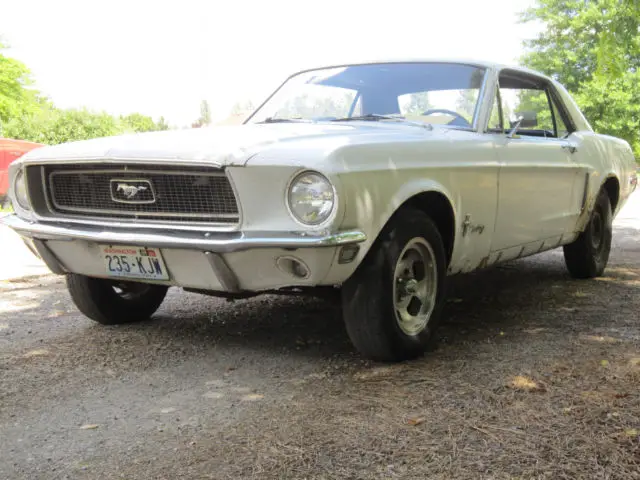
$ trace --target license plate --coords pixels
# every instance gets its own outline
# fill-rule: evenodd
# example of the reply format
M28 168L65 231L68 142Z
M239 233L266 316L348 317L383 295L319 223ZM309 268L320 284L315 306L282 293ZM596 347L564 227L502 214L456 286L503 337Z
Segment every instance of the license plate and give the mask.
M160 249L134 246L122 246L100 245L101 256L104 263L107 275L111 277L117 277L137 279L158 280L168 280L169 276L161 254Z

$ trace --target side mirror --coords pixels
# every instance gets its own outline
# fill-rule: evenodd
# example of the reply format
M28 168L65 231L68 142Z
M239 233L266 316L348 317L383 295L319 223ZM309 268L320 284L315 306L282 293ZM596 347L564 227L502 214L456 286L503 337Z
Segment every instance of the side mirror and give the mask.
M521 128L533 128L538 125L537 114L535 111L523 111L521 112L517 112L516 114L519 119L521 119L519 126Z

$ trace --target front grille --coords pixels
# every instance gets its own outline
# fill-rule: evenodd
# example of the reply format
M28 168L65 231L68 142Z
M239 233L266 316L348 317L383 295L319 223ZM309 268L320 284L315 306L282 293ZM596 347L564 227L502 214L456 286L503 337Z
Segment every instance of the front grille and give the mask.
M53 212L65 215L112 219L127 219L178 222L182 223L207 222L230 224L239 222L238 206L232 187L226 175L218 169L205 169L197 167L170 167L123 164L117 165L82 164L78 165L56 165L43 167L47 203Z

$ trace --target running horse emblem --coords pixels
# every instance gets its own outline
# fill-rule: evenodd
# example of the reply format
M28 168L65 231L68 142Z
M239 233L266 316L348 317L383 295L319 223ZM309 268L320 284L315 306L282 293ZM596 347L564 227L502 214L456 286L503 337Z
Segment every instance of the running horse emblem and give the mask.
M120 192L128 199L133 199L138 193L142 191L147 191L148 187L143 185L137 186L124 183L118 183L115 191Z

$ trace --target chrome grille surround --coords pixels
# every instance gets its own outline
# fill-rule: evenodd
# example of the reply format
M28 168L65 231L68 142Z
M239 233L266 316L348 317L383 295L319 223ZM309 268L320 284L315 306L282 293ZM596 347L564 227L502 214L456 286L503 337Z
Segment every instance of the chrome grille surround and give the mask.
M125 162L111 163L96 162L74 163L49 163L28 167L38 168L47 212L35 212L52 220L63 220L85 221L89 223L126 223L180 226L220 227L225 230L238 226L240 222L240 212L234 187L226 172L220 168L207 166ZM139 202L118 201L113 192L114 183L138 182L138 186L147 185L152 186L141 194Z

